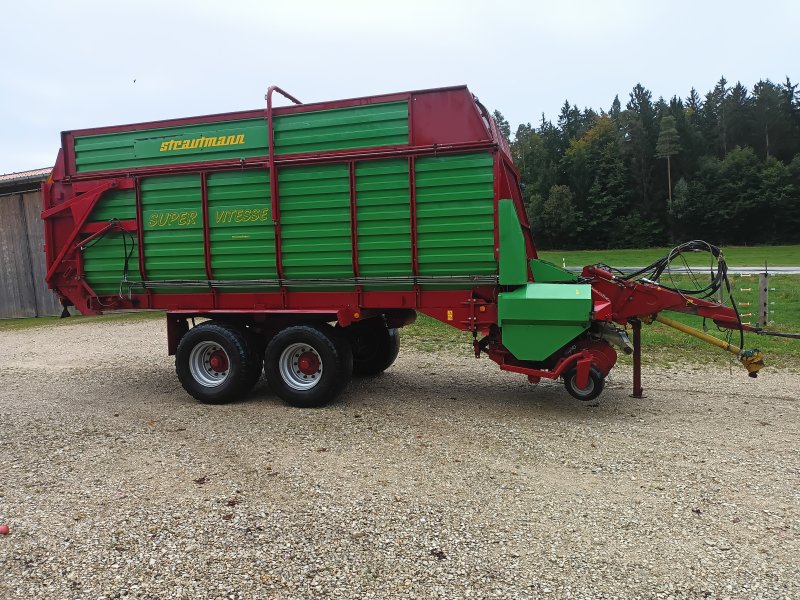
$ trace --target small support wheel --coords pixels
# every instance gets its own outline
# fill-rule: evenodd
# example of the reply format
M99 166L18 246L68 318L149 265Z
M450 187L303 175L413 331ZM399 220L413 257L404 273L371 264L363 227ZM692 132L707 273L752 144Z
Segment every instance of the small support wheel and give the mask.
M580 389L577 385L577 369L573 368L568 370L563 377L565 387L569 394L578 400L583 401L591 401L598 397L604 388L605 378L599 370L595 366L591 366L589 372L589 376L587 382L586 387Z
M398 357L400 346L400 335L398 329L387 327L383 317L379 317L355 323L345 328L340 328L347 336L352 347L353 357L353 374L357 376L372 376L380 374L392 365Z
M255 383L254 370L261 367L255 364L245 335L235 327L211 321L192 328L182 337L176 353L176 373L184 389L198 401L210 404L222 404L236 400L249 391Z
M320 407L333 401L349 383L353 370L353 356L349 341L340 331L326 324L318 325L297 325L286 328L273 337L266 349L264 368L268 384L275 394L290 405L301 408Z

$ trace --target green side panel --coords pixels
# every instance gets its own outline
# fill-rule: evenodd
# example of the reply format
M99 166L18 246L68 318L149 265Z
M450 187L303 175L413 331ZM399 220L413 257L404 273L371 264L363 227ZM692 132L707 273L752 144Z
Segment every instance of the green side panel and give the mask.
M576 282L578 277L574 274L551 263L540 259L531 259L530 266L534 281L541 282L549 282L553 283L562 282Z
M517 359L537 361L545 359L574 339L589 328L592 306L590 285L582 284L529 283L513 291L500 293L498 300L498 313L503 345L510 350Z
M395 102L292 114L275 117L273 121L275 150L276 154L289 154L408 144L408 102Z
M522 285L528 281L527 268L527 257L524 236L513 201L509 199L501 199L498 203L499 243L499 284L504 285Z
M268 153L267 127L266 119L247 119L174 127L75 137L75 152L76 168L79 173L150 166L263 156Z
M285 279L349 278L353 277L350 208L349 166L344 163L280 169L279 180L282 261Z
M494 252L493 162L492 155L487 152L416 159L415 165L419 274L425 276L470 275L491 275L497 273L498 267Z
M207 179L209 210L209 233L212 273L215 280L277 279L275 255L275 233L270 206L269 173L266 169L221 172L210 174Z
M200 178L197 174L144 178L140 185L143 216L143 243L145 259L145 269L148 280L156 281L173 280L206 280ZM187 288L167 289L158 287L158 291L187 291Z
M113 189L104 193L97 202L88 220L90 222L108 221L113 219L124 220L136 220L136 203L134 190L121 190Z
M362 162L356 165L358 252L359 274L363 277L385 277L412 276L411 222L409 172L407 159ZM370 289L391 289L384 286L364 286Z
M135 288L140 279L138 257L139 257L137 237L135 233L124 234L118 231L108 233L99 238L83 251L84 271L88 284L99 294L109 294L128 293L130 283ZM131 190L111 190L102 195L89 217L88 222L107 222L113 219L126 220L136 219L135 191ZM125 266L126 255L128 258L128 284L122 284Z

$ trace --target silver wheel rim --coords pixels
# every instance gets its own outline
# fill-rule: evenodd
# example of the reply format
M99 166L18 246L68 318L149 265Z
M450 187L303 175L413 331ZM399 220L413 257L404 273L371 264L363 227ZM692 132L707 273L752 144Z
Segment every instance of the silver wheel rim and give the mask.
M296 343L290 345L283 350L279 359L279 372L281 377L286 384L293 389L301 391L310 390L320 383L323 368L322 360L318 352L312 347L307 344L301 343ZM314 357L318 363L318 367L311 372L302 370L298 360L304 355L310 355Z
M206 387L217 387L226 381L230 372L230 358L222 347L215 342L209 341L203 341L195 345L190 354L189 359L189 367L191 375L197 382ZM218 370L212 366L212 356L216 353L221 353L225 356L226 368Z

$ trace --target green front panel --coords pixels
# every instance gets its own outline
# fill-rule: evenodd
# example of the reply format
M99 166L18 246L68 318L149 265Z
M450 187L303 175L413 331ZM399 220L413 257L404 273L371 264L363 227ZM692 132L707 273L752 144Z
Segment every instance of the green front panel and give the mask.
M314 152L408 144L408 103L404 101L291 114L274 117L274 141L276 154L288 154Z
M275 260L275 244L274 227L270 207L269 173L266 169L221 172L210 174L207 179L209 211L209 229L212 275L217 280L277 279Z
M544 360L588 329L592 312L591 285L585 284L557 283L529 283L515 290L499 294L498 303L498 313L503 345L510 350L517 359L537 361Z
M109 294L128 293L130 283L136 288L135 284L141 280L138 261L139 253L136 233L125 233L114 231L105 234L94 241L83 251L84 273L88 283L95 292L102 295ZM88 222L107 222L113 219L122 220L132 220L136 218L135 192L131 190L111 190L102 195L89 217ZM127 283L123 283L126 258L128 265Z
M499 283L504 286L525 284L528 280L527 257L524 234L513 200L509 199L499 199L498 204L499 251Z
M356 165L358 252L359 273L361 277L409 277L413 274L411 242L410 193L408 161L404 159L362 162Z
M345 163L280 169L279 176L280 212L283 273L287 279L324 279L353 277L350 207L349 168Z
M417 159L415 169L419 272L423 276L474 275L492 275L497 273L498 267L494 252L494 221L493 158L488 152Z
M143 241L145 260L145 270L149 281L178 280L206 280L200 176L196 174L145 178L141 181L141 198L143 214ZM171 289L157 288L161 291L180 291Z
M239 159L268 154L267 127L265 119L246 119L232 121L85 136L75 137L75 152L76 168L79 173L160 165L231 159Z

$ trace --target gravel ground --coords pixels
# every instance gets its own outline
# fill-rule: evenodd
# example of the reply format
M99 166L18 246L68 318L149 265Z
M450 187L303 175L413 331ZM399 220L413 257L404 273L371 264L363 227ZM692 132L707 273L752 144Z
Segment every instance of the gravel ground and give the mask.
M718 368L645 371L646 400L628 398L630 372L618 369L601 401L587 406L570 398L559 384L528 385L524 377L500 372L492 362L455 355L405 352L382 377L354 382L341 401L325 409L305 411L284 406L262 384L243 402L215 408L197 404L181 390L165 348L165 327L160 321L94 322L0 333L0 522L9 522L11 535L0 536L0 598L800 598L800 445L798 438L800 375L768 369L754 382L721 359Z

